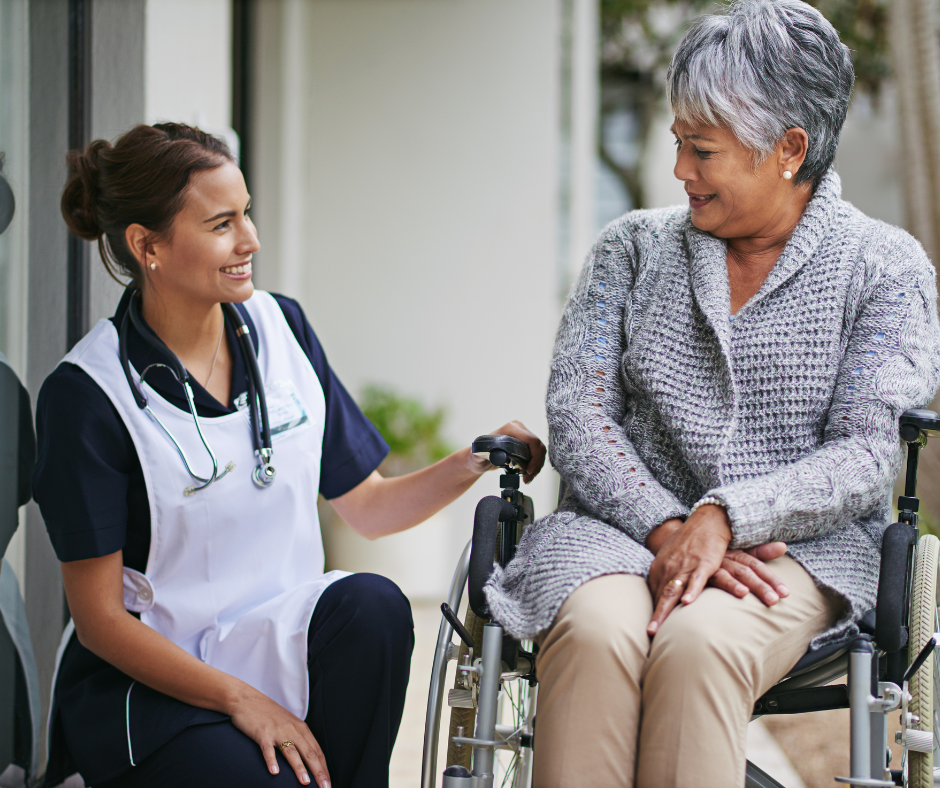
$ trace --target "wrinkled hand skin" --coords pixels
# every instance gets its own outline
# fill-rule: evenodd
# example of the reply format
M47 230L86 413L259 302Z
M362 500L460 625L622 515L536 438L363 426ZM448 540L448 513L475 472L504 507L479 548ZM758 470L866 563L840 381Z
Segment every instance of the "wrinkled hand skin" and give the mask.
M788 594L788 589L765 564L784 555L787 548L783 542L774 542L745 551L727 549L733 535L724 508L714 505L706 505L699 508L684 522L678 519L666 521L651 532L645 544L655 557L651 566L648 580L655 604L653 616L648 627L648 635L653 636L678 603L693 604L707 584L740 598L752 592L766 605L773 605Z

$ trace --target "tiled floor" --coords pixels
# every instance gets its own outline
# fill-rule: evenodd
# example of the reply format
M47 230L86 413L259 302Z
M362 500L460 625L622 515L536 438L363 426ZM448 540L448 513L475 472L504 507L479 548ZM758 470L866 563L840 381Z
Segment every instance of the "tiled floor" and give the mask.
M391 788L418 788L420 782L425 714L430 677L430 669L440 621L438 602L415 602L413 606L415 629L415 649L412 661L411 674L402 726L391 762ZM748 757L788 788L805 788L805 784L775 740L761 723L751 723L748 738ZM441 754L447 751L442 736L440 747ZM444 758L442 754L438 771L442 771ZM447 710L445 705L444 714L446 720Z

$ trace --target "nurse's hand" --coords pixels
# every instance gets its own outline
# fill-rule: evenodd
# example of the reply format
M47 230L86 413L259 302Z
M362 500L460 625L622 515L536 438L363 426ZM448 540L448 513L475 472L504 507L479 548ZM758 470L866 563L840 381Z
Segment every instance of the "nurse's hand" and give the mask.
M270 773L277 774L279 770L276 754L281 743L289 740L292 744L279 751L294 771L300 784L310 785L309 769L320 788L330 788L330 780L323 752L304 721L298 718L265 695L245 684L229 711L233 724L259 745Z
M360 535L372 539L403 531L425 521L455 500L472 486L483 473L495 467L487 460L473 455L469 445L430 466L402 476L386 478L376 471L346 493L330 500L340 517ZM512 421L492 433L511 436L523 441L530 448L531 456L523 477L525 482L531 481L543 466L546 453L545 445L519 421Z
M488 434L503 435L513 437L526 443L530 451L531 458L523 476L523 481L527 483L531 482L543 467L546 455L546 448L542 441L521 422L514 420ZM470 452L468 462L475 473L481 474L487 471L493 470L497 467L490 463L487 459L478 456Z

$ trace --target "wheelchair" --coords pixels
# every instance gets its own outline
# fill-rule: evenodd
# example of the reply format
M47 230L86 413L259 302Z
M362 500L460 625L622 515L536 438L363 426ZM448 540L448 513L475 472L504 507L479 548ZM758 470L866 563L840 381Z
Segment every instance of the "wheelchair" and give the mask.
M846 708L850 710L850 775L834 777L837 782L849 785L924 788L940 783L940 648L940 623L938 619L940 542L935 535L918 537L917 469L919 453L930 436L940 435L940 417L930 410L907 410L899 420L900 438L908 446L904 490L898 501L899 518L884 533L876 607L859 620L859 633L805 654L782 680L756 702L752 719L775 714L791 714ZM511 638L496 621L489 620L483 587L497 563L503 567L512 559L522 532L535 519L531 500L519 491L521 474L530 457L524 443L507 436L480 436L472 448L502 470L500 496L487 496L476 507L472 539L460 557L445 604L434 656L426 716L421 788L527 788L531 786L538 688L534 643ZM454 685L446 694L450 713L445 770L438 777L438 754L447 668L450 661L457 661ZM895 740L902 748L901 767L893 770L887 742L887 714L900 711L901 725ZM749 761L745 778L745 788L785 788ZM465 586L469 603L464 622L457 617ZM831 683L847 675L846 683Z

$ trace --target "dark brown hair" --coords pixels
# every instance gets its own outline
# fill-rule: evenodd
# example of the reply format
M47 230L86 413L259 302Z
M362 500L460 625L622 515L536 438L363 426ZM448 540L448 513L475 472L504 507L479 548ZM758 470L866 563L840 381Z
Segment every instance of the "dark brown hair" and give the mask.
M70 230L81 239L98 242L101 257L110 275L120 282L119 274L129 277L140 287L146 274L126 243L125 230L132 224L139 224L151 231L156 241L166 239L176 216L183 207L187 191L195 174L218 167L234 159L225 141L185 124L162 123L151 126L141 124L127 131L113 144L101 139L91 142L85 151L73 150L68 153L69 176L61 201L61 211Z

